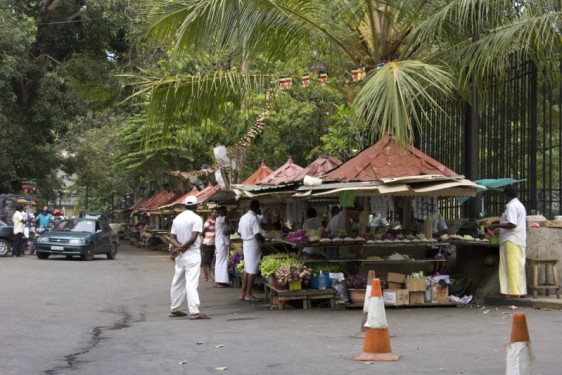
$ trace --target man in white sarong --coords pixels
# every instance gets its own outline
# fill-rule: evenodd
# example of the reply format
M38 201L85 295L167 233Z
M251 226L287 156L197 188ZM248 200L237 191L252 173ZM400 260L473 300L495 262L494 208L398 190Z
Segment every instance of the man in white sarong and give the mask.
M253 302L258 302L261 300L253 296L252 291L254 281L258 271L258 267L261 256L261 244L265 238L260 234L261 228L258 216L260 209L260 202L254 199L250 202L250 209L246 214L242 216L239 222L238 232L242 239L243 243L244 265L244 273L242 277L242 282L241 291L239 299L242 301Z

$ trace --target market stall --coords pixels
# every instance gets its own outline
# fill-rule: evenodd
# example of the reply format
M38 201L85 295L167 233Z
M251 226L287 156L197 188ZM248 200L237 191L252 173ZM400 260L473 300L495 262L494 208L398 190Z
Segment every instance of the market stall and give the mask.
M375 269L378 277L389 280L389 275L402 275L390 282L394 289L405 289L406 277L413 274L425 276L441 268L449 241L441 242L433 238L432 226L438 205L438 198L469 196L475 196L478 186L411 146L398 148L393 137L387 136L376 144L326 173L321 178L309 179L305 185L301 177L300 184L295 185L296 178L289 180L267 179L271 183L252 187L234 187L238 196L267 200L276 199L296 205L302 222L305 208L322 202L331 207L338 204L343 207L344 227L339 230L326 231L322 230L305 231L295 230L286 238L294 243L302 263L309 264L317 262L340 263L346 274L366 275L368 269ZM382 228L376 228L371 220L378 215L387 216L391 210L394 216L391 220L398 224L392 231L387 224ZM312 248L318 259L302 255L305 248ZM412 223L421 224L421 231L415 232ZM292 229L300 228L297 223Z

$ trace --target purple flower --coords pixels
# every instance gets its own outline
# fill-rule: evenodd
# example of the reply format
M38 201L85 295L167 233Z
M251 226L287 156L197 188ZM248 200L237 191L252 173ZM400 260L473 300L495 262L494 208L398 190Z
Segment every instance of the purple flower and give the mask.
M367 283L367 277L362 275L356 274L351 274L347 276L346 275L345 281L347 285L348 288L353 289L366 289Z

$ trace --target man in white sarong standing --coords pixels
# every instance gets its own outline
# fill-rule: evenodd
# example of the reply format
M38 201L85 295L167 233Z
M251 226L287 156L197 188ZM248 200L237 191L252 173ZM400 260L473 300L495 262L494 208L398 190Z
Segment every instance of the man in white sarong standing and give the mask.
M242 301L253 302L258 302L261 300L253 296L252 292L254 281L258 271L258 267L261 256L261 244L265 238L260 234L261 229L260 222L258 215L260 208L260 202L254 199L250 203L250 209L246 214L242 216L239 222L238 232L243 242L244 266L244 273L242 277L242 282L241 291L239 299Z

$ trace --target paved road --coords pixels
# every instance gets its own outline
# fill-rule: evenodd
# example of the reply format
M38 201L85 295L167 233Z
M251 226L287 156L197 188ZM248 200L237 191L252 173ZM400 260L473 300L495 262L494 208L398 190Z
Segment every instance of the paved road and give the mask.
M399 362L370 364L351 360L362 351L363 340L351 337L358 332L361 319L361 310L312 310L272 311L265 305L239 302L234 288L216 289L208 282L201 286L202 311L212 316L212 320L191 321L185 318L169 318L169 288L173 270L166 253L145 250L122 245L116 261L97 256L93 262L55 258L43 261L31 256L20 258L0 258L0 311L1 315L0 374L313 374L500 374L505 373L505 347L510 335L513 311L506 307L487 307L386 309L393 351L402 356ZM518 308L526 313L533 348L542 374L560 374L562 334L562 312L558 310L536 310Z

